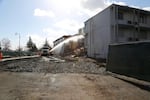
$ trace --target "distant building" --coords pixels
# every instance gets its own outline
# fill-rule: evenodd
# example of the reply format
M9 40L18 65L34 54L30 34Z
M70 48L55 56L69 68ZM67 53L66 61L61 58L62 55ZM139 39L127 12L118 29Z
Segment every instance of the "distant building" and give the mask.
M85 35L84 30L84 28L80 28L78 31L78 34L83 35Z
M66 39L72 36L70 35L65 35L57 39L53 42L54 46L58 45L60 43Z
M85 22L84 33L85 31L85 47L87 51L87 55L90 57L97 58L106 58L107 56L108 50L108 46L109 44L118 43L124 43L134 41L139 41L150 40L150 12L148 11L143 10L129 7L127 6L122 6L114 4L112 4L112 5L102 11L96 15Z

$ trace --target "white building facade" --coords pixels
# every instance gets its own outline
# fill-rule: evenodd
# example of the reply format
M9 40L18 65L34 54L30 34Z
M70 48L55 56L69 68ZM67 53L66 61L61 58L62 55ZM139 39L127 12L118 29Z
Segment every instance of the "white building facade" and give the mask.
M108 46L109 44L118 43L123 43L137 41L141 41L150 40L150 12L139 9L133 8L127 6L123 6L112 4L112 5L102 11L96 15L85 22L84 33L85 31L85 49L87 50L87 54L89 57L96 58L102 58L106 59L107 58L108 50Z

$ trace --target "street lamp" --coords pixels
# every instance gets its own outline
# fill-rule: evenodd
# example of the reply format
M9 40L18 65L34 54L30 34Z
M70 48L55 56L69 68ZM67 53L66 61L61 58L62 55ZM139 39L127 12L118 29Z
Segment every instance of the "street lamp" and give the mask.
M1 40L0 43L0 52L2 48L1 47Z
M14 34L19 36L19 57L20 55L20 40L21 36L20 38L20 33L16 33Z

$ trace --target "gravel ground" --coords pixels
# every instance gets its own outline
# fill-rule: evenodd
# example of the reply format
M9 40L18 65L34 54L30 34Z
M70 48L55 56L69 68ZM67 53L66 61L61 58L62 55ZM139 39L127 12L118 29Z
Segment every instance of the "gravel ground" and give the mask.
M65 60L60 59L51 57L40 57L42 58L29 59L17 61L12 62L2 65L2 67L0 69L2 71L20 72L36 72L53 73L81 73L98 74L105 74L105 68L101 62L101 64L95 63L97 62L93 60L88 58L65 58Z

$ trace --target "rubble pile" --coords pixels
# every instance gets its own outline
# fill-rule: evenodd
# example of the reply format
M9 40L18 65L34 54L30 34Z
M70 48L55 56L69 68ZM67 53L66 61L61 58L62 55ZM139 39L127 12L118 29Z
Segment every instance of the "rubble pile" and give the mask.
M95 61L91 60L87 60L87 58L83 58L77 57L75 58L71 57L66 59L62 59L53 57L44 57L40 58L27 60L22 60L15 62L14 62L4 65L0 69L2 71L20 72L36 72L53 73L81 73L98 74L105 74L105 67L101 67L101 66L95 63Z
M82 35L76 35L74 36L73 36L67 39L60 43L50 50L50 52L51 54L64 56L74 54L78 56L82 54L84 54L84 47L83 49L84 45L84 36Z

